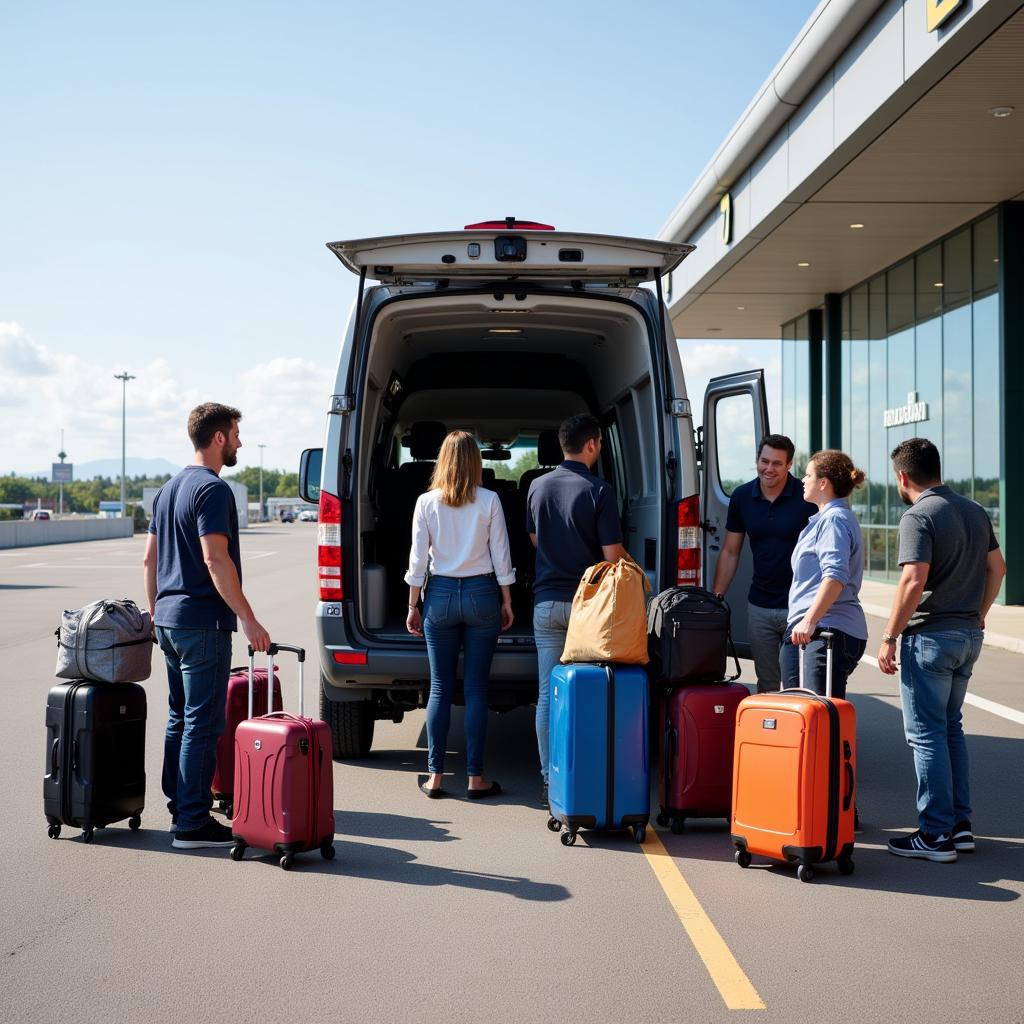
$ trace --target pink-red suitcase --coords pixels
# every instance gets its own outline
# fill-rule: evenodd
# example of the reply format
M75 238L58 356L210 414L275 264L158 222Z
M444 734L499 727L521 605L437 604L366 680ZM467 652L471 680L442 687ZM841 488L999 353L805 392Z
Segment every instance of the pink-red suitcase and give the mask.
M318 849L325 860L334 858L333 762L330 729L325 722L304 717L303 686L304 648L272 643L267 655L267 677L274 675L273 656L283 650L296 653L299 664L299 715L276 711L240 722L235 732L235 774L232 860L242 860L246 848L250 846L280 854L280 867L290 869L295 853ZM249 671L254 672L254 652L249 647ZM252 711L252 686L249 707Z
M660 700L661 758L659 785L660 812L656 820L663 827L670 823L673 834L682 834L685 818L731 818L734 747L737 707L749 694L748 688L738 683L726 682L678 687L665 695Z
M230 819L233 815L234 769L234 736L238 725L251 715L249 700L249 675L246 667L232 669L227 688L225 716L225 728L217 745L215 772L212 785L212 791L221 811ZM267 673L265 669L256 669L253 673L253 707L267 706ZM272 711L281 711L283 707L279 676L275 673Z

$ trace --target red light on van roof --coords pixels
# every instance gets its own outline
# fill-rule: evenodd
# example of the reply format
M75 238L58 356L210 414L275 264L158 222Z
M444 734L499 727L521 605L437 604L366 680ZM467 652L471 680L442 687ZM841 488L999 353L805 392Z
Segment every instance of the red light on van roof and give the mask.
M507 217L503 220L494 220L465 225L464 230L555 230L554 226L538 222L517 220L513 217Z

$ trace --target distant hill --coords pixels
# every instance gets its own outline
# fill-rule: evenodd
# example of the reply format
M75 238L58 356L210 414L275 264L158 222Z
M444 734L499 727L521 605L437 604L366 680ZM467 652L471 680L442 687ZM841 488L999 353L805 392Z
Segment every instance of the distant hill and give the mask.
M176 473L183 468L163 458L127 458L125 471L128 478L141 476L150 477ZM74 465L74 476L76 480L88 480L97 477L119 478L121 471L121 459L100 459ZM48 480L51 469L47 468L28 474L16 474L20 476L43 477Z

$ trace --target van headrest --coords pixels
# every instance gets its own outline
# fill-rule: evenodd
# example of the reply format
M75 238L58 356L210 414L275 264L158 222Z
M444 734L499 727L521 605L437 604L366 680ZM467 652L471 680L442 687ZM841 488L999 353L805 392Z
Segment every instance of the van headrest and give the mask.
M539 433L537 445L539 466L548 467L558 466L563 460L563 454L559 443L558 430L544 430Z
M482 485L489 489L494 489L496 475L493 468L485 467L482 471Z
M436 421L423 421L411 424L409 435L410 439L409 448L412 459L436 461L442 443L447 433L446 424Z

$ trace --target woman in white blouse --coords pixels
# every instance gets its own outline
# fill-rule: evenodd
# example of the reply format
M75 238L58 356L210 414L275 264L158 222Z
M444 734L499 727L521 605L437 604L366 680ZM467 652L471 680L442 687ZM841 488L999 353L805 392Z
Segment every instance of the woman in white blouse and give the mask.
M431 686L426 715L429 778L419 786L429 798L441 797L444 760L460 647L464 655L465 732L469 799L482 799L502 792L498 782L487 783L482 770L487 723L487 693L490 666L499 632L507 630L513 623L510 587L515 578L510 559L507 531L499 496L481 486L482 462L479 448L470 433L452 430L443 441L429 490L418 498L413 516L410 561L405 580L409 585L408 632L426 638L431 675ZM429 568L429 584L425 589L422 618L418 606Z

